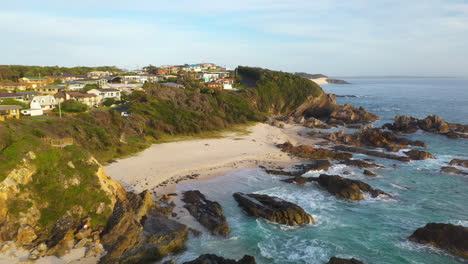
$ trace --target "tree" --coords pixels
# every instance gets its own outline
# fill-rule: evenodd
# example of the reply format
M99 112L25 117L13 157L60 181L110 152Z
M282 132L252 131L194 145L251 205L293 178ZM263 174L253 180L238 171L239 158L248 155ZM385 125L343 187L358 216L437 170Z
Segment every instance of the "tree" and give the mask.
M107 98L103 103L104 105L108 107L112 106L115 102L115 99L113 98Z
M62 103L61 104L61 110L64 112L73 113L77 113L86 111L88 108L88 106L78 101L74 100L67 100ZM57 107L55 110L58 111Z
M89 91L90 90L95 89L99 89L99 86L96 84L86 84L82 90L83 93L85 93Z

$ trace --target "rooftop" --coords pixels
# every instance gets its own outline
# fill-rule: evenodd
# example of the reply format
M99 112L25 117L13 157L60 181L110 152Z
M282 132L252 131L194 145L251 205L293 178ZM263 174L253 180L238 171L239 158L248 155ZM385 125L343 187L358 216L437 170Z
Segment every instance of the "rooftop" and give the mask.
M22 107L18 105L0 105L0 111L11 110L17 110L22 109Z

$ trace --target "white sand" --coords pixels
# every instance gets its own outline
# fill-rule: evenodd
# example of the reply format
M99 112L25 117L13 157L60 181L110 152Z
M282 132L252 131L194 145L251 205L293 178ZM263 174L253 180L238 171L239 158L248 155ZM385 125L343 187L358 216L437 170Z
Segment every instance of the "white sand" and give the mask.
M320 77L322 78L309 79L319 85L326 84L330 83L328 82L328 78L326 77Z
M186 175L199 174L198 180L221 175L239 168L256 167L260 165L286 165L294 162L290 156L280 151L275 145L289 141L295 144L298 127L291 127L287 129L282 129L264 124L257 124L249 128L250 134L246 135L240 135L236 133L227 134L224 138L193 140L156 144L144 151L134 156L120 160L105 167L106 173L111 177L121 182L125 188L138 192L148 189L154 189L157 194L172 192L175 188L175 180ZM172 178L170 183L165 186L155 187Z

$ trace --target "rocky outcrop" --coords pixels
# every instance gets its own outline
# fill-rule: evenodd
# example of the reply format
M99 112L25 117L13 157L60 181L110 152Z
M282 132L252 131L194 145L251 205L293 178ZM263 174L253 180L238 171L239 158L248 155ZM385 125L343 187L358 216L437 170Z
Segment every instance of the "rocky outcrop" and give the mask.
M212 234L215 235L227 236L230 232L230 228L226 219L223 213L221 205L217 202L211 201L205 198L205 196L200 192L196 190L184 192L182 200L185 204L184 207L189 211L192 216L196 219L204 226L211 231Z
M338 153L328 149L320 148L315 148L311 146L307 145L294 146L289 142L277 145L282 151L293 155L300 158L313 159L350 159L353 155L346 153Z
M468 172L466 171L461 170L457 168L449 166L445 166L447 167L442 167L440 171L441 173L448 174L457 175L468 176Z
M454 159L452 159L449 164L449 165L454 166L459 166L461 167L468 168L468 160Z
M255 258L251 256L246 255L241 259L237 261L235 260L227 259L211 254L205 254L200 256L196 259L188 262L184 262L184 264L256 264Z
M292 170L284 171L286 170L265 170L267 173L275 175L294 176L292 177L300 176L312 170L315 171L325 170L329 169L332 165L329 160L312 160L310 163L298 165Z
M362 107L358 108L354 106L349 104L345 104L345 105L337 107L331 113L327 122L328 124L339 125L359 123L364 123L377 120L380 118L373 114L369 113Z
M421 141L412 141L408 139L404 138L399 138L393 133L376 128L362 130L353 134L347 134L343 131L328 134L325 138L330 141L336 143L358 146L366 146L370 147L383 148L387 150L392 152L397 151L401 149L408 148L408 146L415 146L426 147L425 143Z
M305 212L302 208L295 204L276 197L259 194L246 194L237 192L232 195L237 202L244 210L248 215L256 217L261 217L273 222L291 226L296 226L313 223L315 222L312 216Z
M332 257L327 264L363 264L365 263L361 261L353 258L351 259L346 259L334 257Z
M401 133L413 133L420 129L425 131L434 133L443 134L450 138L468 138L468 125L466 125L451 123L446 122L436 115L430 115L423 119L419 119L407 116L396 116L394 119L394 123L385 124L383 127Z
M368 155L382 158L398 160L400 161L407 162L411 160L409 157L401 156L382 152L378 151L370 150L365 149L351 146L338 145L333 148L338 151L343 151L359 153Z
M339 163L344 165L357 167L362 168L383 168L383 166L373 163L369 163L362 160L345 160Z
M462 256L460 257L468 258L468 228L463 226L449 224L439 223L428 223L426 226L418 229L409 237L409 240L418 243L433 246L438 248L443 249L455 255Z
M364 170L363 173L364 175L374 177L378 176L377 174L369 170Z
M368 193L372 197L374 198L381 195L389 197L392 196L386 193L381 190L372 188L370 185L358 180L353 180L349 179L336 175L328 175L322 174L316 180L320 186L324 188L330 193L338 197L351 200L364 200L364 193Z
M425 151L415 150L405 151L404 153L413 160L418 160L433 159L436 157L430 153Z

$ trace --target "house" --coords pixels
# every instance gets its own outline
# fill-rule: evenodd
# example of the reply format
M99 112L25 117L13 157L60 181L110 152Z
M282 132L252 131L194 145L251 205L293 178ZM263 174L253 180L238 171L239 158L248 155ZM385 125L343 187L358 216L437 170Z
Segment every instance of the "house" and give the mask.
M165 83L161 83L161 85L170 86L170 87L183 88L185 89L184 85L171 82L167 82Z
M217 89L223 89L223 85L221 83L215 82L208 82L204 84L206 85L206 86L210 88Z
M33 97L41 95L40 94L39 92L29 91L27 92L19 92L15 94L23 96L22 97L22 101L27 102L31 102L33 98Z
M189 66L187 71L192 72L201 72L202 69L200 65L196 64L193 64L189 65Z
M35 96L30 103L35 105L39 104L41 109L44 110L51 110L55 108L58 103L54 96L50 95L45 95L41 96Z
M42 87L39 87L35 89L35 90L43 95L53 95L58 93L64 90L66 88L63 86L46 86Z
M68 100L74 100L84 104L90 107L91 107L100 103L101 101L99 97L97 95L77 92L65 92L65 91L55 95L56 100L61 103Z
M109 88L118 90L122 93L127 95L132 93L134 91L139 91L143 90L143 84L108 84Z
M108 83L117 84L119 84L123 82L123 77L118 76L116 77L106 77L106 78L108 81Z
M53 79L49 79L40 77L24 77L19 79L19 82L28 88L34 88L46 86L52 83L53 81Z
M19 119L20 117L20 111L22 108L21 106L17 105L0 105L0 121L4 121L9 118L14 118Z
M97 79L84 79L79 81L80 83L93 85L93 84L98 86L101 87L107 84L108 82L109 81L105 78L101 78Z
M216 81L221 84L222 84L223 88L223 89L228 90L232 90L233 88L234 79L230 78L223 78Z
M219 74L217 73L200 73L199 75L200 79L203 79L205 83L206 82L211 82L215 81L220 78Z
M112 89L92 89L87 92L89 94L93 94L97 96L98 96L100 101L103 102L107 99L111 99L111 98L116 100L119 101L121 100L121 94L120 90L110 88Z
M30 109L27 109L21 110L21 114L28 116L40 116L44 114L43 110L39 102L37 101L35 101L30 103Z
M0 93L0 101L1 101L5 99L11 99L23 102L23 96L21 94L15 93Z
M73 91L82 90L85 86L86 84L79 81L70 81L65 83L65 88L66 86L67 90Z
M87 77L86 75L78 75L65 73L60 76L63 81L67 82L79 80L84 79L88 78Z
M168 70L164 69L157 69L155 73L157 74L155 75L166 75L168 74Z
M87 74L87 77L93 79L98 79L106 77L110 77L111 75L112 74L108 71L92 71Z
M0 82L0 89L3 90L10 91L8 92L22 91L26 90L26 86L24 84L12 82Z

